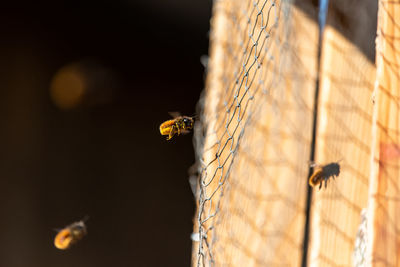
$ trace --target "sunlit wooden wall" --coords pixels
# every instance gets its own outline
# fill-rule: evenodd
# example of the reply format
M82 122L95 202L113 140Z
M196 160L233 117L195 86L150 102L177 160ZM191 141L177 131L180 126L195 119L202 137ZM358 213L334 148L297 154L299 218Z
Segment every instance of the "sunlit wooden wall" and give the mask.
M379 2L378 33L376 51L376 65L369 52L365 31L375 34L376 29L366 24L368 12L374 12L372 1L365 1L362 6L348 6L348 15L359 14L359 22L354 15L351 28L347 33L340 6L331 6L321 44L318 38L317 8L307 1L297 1L295 5L288 2L275 1L275 6L269 1L215 1L211 28L210 60L200 120L201 129L196 135L200 183L198 189L198 210L194 219L193 266L300 266L306 262L310 266L400 266L399 255L400 251L398 194L400 157L400 122L399 118L400 92L399 82L400 2ZM341 175L325 189L312 191L309 212L309 238L305 239L307 208L308 174L312 148L317 163L340 162ZM304 254L304 240L307 240L308 254ZM316 132L314 145L312 139L314 124ZM319 44L321 48L320 59L317 54ZM270 19L268 25L261 17ZM315 110L317 121L313 120ZM319 90L316 97L317 82Z
M374 103L372 142L372 166L369 195L369 222L368 226L369 234L368 258L373 266L400 266L400 158L400 1L379 1L378 26L377 32L376 53L377 74L374 89Z

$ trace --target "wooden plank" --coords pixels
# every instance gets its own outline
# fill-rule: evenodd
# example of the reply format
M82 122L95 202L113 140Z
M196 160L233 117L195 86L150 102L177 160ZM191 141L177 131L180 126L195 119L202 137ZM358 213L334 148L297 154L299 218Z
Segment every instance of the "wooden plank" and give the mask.
M368 239L368 262L373 266L400 266L400 191L400 96L400 1L379 1L378 24L376 48L377 76L374 91L375 96L372 165L369 208Z
M322 47L321 69L316 142L316 163L323 164L339 161L341 168L340 176L334 181L329 181L328 187L319 191L314 188L311 209L310 245L308 261L310 266L351 266L353 262L353 254L357 230L360 223L360 216L362 209L367 207L368 181L370 170L369 166L371 150L370 146L372 123L372 93L375 76L375 67L356 46L329 25L325 30Z

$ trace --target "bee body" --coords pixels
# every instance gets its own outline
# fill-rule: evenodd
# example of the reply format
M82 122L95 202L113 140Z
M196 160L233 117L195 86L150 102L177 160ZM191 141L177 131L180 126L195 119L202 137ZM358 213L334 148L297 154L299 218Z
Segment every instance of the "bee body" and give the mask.
M57 249L64 250L70 248L73 244L82 239L87 233L86 225L85 224L83 220L81 221L75 222L60 230L57 234L54 240L54 244Z
M181 133L185 133L189 132L189 130L193 129L194 122L194 118L193 117L183 116L178 116L171 120L166 121L161 124L160 127L160 131L161 135L168 135L167 140L170 140L175 134L180 135Z
M311 176L309 179L309 185L312 187L316 187L319 183L319 189L323 188L322 187L322 185L325 181L325 188L327 187L327 183L330 178L330 177L335 178L335 176L339 176L340 172L340 166L337 162L333 162L326 165L320 166L317 169Z
M175 124L175 120L170 120L166 121L160 125L160 131L161 135L169 135L173 130L172 128Z

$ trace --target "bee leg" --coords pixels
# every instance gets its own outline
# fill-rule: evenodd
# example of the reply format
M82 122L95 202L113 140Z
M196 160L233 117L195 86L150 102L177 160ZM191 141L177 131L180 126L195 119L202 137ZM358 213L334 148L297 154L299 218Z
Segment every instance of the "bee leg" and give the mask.
M325 182L325 188L327 188L327 183L328 179L326 177Z
M175 127L177 128L178 134L179 136L181 133L181 131L179 126Z
M167 140L169 140L174 136L175 132L175 126L174 124L171 128L171 130L167 138Z
M322 186L323 182L321 181L320 183L319 190L323 187Z

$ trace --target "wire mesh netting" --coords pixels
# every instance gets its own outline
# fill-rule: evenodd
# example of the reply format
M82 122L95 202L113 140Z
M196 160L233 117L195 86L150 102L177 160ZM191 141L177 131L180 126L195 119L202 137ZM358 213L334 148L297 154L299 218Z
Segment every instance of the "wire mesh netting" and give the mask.
M195 145L199 175L199 183L197 191L198 211L195 220L194 236L193 263L198 266L240 266L299 265L301 261L307 190L308 159L310 154L318 40L318 26L292 6L290 1L216 1L214 5L212 24L210 61L205 92L200 102L200 117L195 130ZM302 40L305 36L308 40L305 46Z

